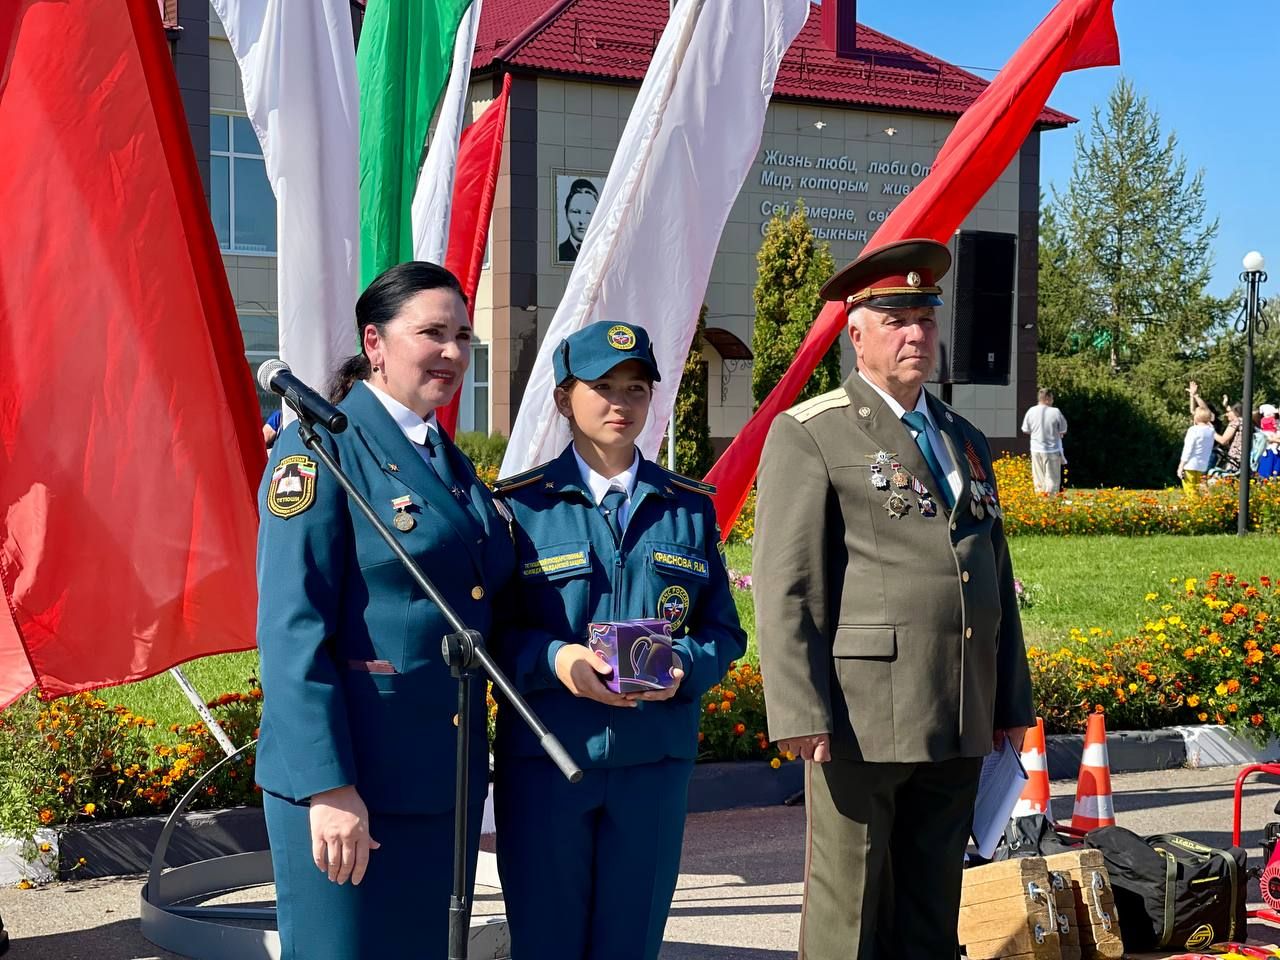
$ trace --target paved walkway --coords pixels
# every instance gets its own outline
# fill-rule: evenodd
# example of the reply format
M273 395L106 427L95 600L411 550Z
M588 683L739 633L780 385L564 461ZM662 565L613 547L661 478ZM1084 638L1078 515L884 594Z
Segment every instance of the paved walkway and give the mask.
M769 807L692 815L689 819L678 891L667 928L662 960L782 960L795 957L801 890L804 813L801 807ZM0 890L0 912L14 939L11 955L15 960L135 960L178 957L156 949L139 935L137 919L139 878L59 884L33 891ZM1140 833L1175 832L1219 848L1230 843L1233 767L1117 776L1113 779L1119 823ZM1280 789L1264 784L1245 791L1245 843L1257 863L1262 825L1271 818ZM1054 783L1055 811L1061 818L1069 815L1074 783ZM500 894L482 889L477 896L477 914L501 911ZM270 900L270 888L242 893L237 899ZM1280 931L1257 928L1257 937L1280 941Z

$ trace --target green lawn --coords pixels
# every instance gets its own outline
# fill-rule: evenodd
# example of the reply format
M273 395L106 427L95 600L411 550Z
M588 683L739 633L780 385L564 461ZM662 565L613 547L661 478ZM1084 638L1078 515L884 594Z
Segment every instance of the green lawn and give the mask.
M1204 577L1213 570L1232 571L1251 581L1261 574L1280 575L1280 537L1256 534L1242 539L1232 535L1164 536L1133 538L1113 536L1054 537L1028 536L1010 538L1015 575L1032 588L1033 605L1021 614L1028 642L1039 644L1065 636L1071 627L1103 627L1120 635L1141 624L1144 594L1166 587L1171 578Z
M1081 537L1024 536L1010 540L1016 575L1033 590L1034 605L1022 613L1028 643L1044 644L1065 636L1071 627L1098 626L1122 634L1139 625L1144 594L1167 584L1170 578L1203 577L1213 570L1232 571L1251 579L1267 572L1280 579L1280 537L1257 535L1242 540L1233 536L1159 536L1135 538L1097 536ZM195 715L174 681L166 674L152 679L103 691L103 698L112 703L125 703L136 713L158 720L157 736L166 736L169 724L191 722ZM184 671L207 700L228 691L245 690L248 677L257 675L257 654L252 652L207 658L185 665ZM752 638L748 659L755 660L755 623L750 592L734 591L743 626ZM729 569L744 574L750 571L750 547L736 543L727 548Z

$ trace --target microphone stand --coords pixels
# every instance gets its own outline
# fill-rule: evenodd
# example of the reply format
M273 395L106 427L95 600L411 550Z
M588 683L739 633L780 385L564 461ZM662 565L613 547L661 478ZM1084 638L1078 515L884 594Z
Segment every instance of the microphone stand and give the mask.
M286 395L286 400L298 415L298 431L304 443L327 468L426 595L440 610L454 631L442 639L443 658L458 681L458 708L453 866L453 883L449 911L448 960L467 960L471 906L466 880L470 737L469 721L472 677L477 668L483 670L537 737L543 750L571 783L580 782L583 774L559 741L543 724L488 653L480 633L467 627L353 484L327 449L307 414Z

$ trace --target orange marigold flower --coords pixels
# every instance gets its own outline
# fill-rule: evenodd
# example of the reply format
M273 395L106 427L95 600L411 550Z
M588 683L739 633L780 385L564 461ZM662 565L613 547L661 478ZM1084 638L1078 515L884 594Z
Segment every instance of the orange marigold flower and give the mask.
M46 825L52 822L54 818L54 814L51 810L46 808L41 810L38 815L38 818L41 823Z
M781 762L779 758L775 757L770 762L770 767L776 770L780 768Z
M1256 713L1250 716L1250 723L1255 727L1260 727L1264 721L1263 715L1259 713Z
M1228 611L1223 613L1221 618L1222 624L1229 625L1233 624L1236 618L1232 612Z
M90 802L83 805L83 812L87 815L93 815L96 810L96 804Z
M745 724L740 722L734 726L734 732L735 736L740 736L744 734L746 730Z
M728 713L732 708L732 703L727 699L722 701L720 705L720 711Z
M710 714L714 714L718 709L718 703L712 702L707 704L706 708L706 712Z
M1227 692L1231 694L1238 692L1240 688L1240 684L1238 680L1234 678L1232 678L1227 681L1226 686Z
M1205 722L1208 718L1208 714L1205 712L1201 712L1197 714L1198 721Z

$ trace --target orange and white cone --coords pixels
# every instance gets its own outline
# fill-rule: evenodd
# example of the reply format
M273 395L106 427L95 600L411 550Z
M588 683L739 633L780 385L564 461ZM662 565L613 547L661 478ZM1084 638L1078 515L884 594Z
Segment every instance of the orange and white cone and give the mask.
M1116 825L1115 818L1104 719L1101 714L1095 713L1090 715L1087 727L1072 820L1073 830L1084 832L1100 827Z
M1028 776L1028 781L1012 813L1013 818L1042 814L1052 823L1053 818L1050 802L1050 785L1047 768L1047 752L1043 718L1037 718L1036 725L1028 729L1020 756L1022 765Z

